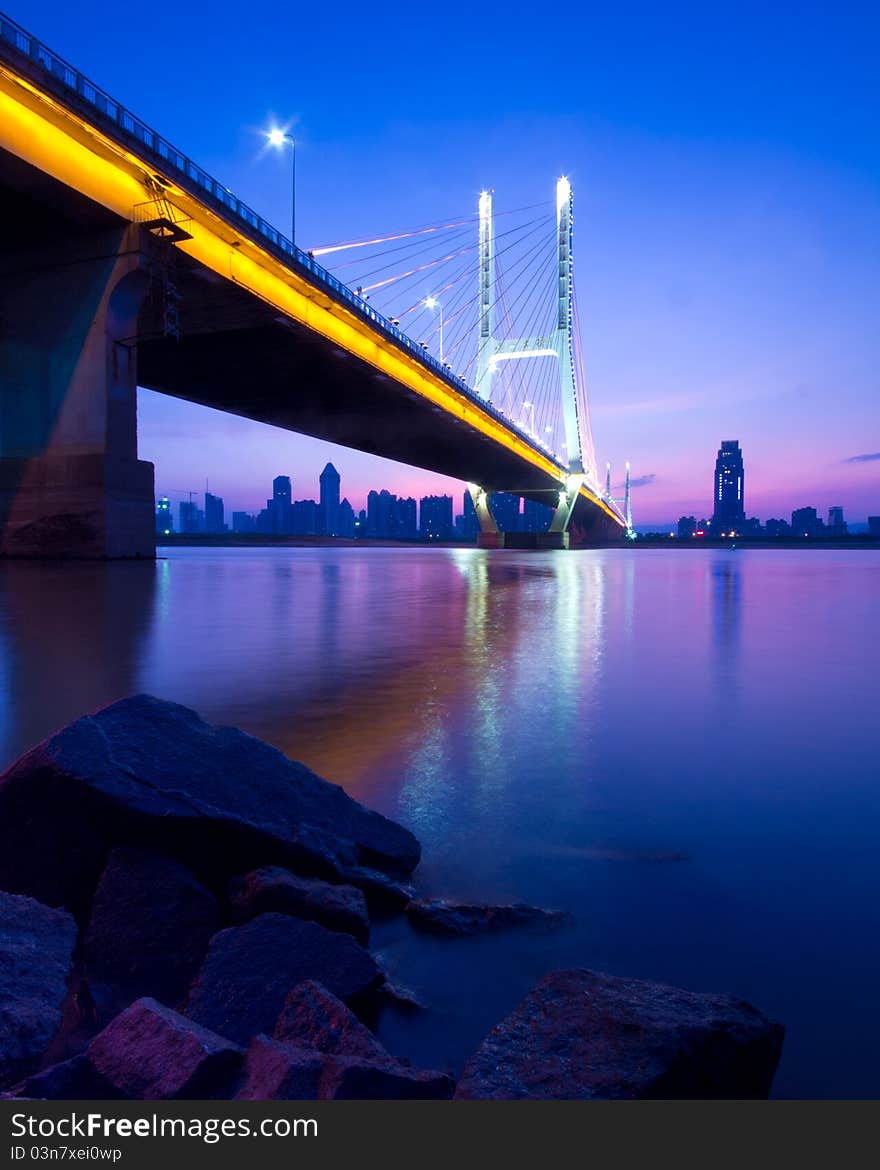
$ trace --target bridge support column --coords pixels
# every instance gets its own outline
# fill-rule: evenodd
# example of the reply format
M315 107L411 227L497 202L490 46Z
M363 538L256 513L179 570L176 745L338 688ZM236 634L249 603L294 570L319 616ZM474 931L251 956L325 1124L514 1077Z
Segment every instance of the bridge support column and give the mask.
M495 549L504 547L504 533L500 532L489 505L488 493L481 487L470 482L467 486L475 510L480 527L477 537L477 546L481 548Z
M137 458L136 338L138 313L149 286L149 273L140 243L140 229L133 225L64 242L41 251L5 251L0 260L0 553L22 557L151 557L155 556L153 465Z

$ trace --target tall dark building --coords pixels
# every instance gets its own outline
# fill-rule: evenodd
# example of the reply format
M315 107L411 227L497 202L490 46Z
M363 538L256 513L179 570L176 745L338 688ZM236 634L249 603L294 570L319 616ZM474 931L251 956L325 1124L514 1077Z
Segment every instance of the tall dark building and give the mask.
M453 539L454 530L453 521L453 502L451 496L429 496L421 499L419 509L421 535L423 539L447 541Z
M462 539L472 541L476 539L480 529L479 521L470 492L466 490L463 495L463 511L456 522L457 533ZM458 523L458 519L462 521L459 527Z
M825 535L825 526L815 507L804 507L792 511L791 526L793 536L797 537L816 538Z
M744 467L742 453L738 441L723 441L717 454L713 486L714 490L714 510L711 525L713 532L718 533L734 532L741 530L745 519L744 500Z
M498 528L503 532L517 532L521 530L521 502L520 497L510 493L502 492L494 492L489 495L489 506Z
M351 504L347 498L343 498L339 506L339 518L337 535L350 539L354 537L355 533L355 514Z
M182 500L179 504L179 528L182 533L191 534L203 530L204 515L193 500Z
M320 530L322 534L332 536L341 535L339 528L340 488L341 478L333 464L328 462L320 476Z
M205 503L204 511L205 515L205 532L210 533L221 533L225 531L224 512L224 500L207 491L204 498Z
M552 511L547 505L538 501L524 499L522 505L521 525L524 532L547 532L552 519Z
M173 530L173 521L170 501L165 495L158 500L156 511L156 532L160 535L169 535Z
M272 499L267 501L267 509L270 519L270 530L276 534L288 534L292 532L292 488L290 476L276 476L273 482L273 494Z
M827 526L828 535L834 537L841 537L848 535L848 527L844 517L844 512L842 506L833 506L829 508Z

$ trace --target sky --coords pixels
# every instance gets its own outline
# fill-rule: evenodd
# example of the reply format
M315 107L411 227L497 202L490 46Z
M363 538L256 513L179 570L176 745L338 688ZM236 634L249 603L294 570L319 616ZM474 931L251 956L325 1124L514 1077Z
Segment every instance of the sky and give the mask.
M481 188L494 187L498 209L551 199L558 174L570 176L575 196L575 265L591 420L599 463L633 464L633 518L640 525L710 512L714 457L721 439L739 439L745 456L747 513L786 517L794 507L842 505L851 521L880 513L880 71L880 13L866 4L668 3L562 6L557 14L533 4L368 5L346 2L312 6L194 0L145 22L142 9L83 0L4 0L7 13L82 70L282 230L290 223L289 159L264 152L263 128L289 123L297 137L297 236L303 247L472 214ZM359 508L372 486L414 496L462 488L453 481L141 390L139 401L140 454L156 464L156 491L173 496L210 485L231 510L263 507L274 474L291 474L297 498L316 496L319 470L331 459L342 474L342 491Z

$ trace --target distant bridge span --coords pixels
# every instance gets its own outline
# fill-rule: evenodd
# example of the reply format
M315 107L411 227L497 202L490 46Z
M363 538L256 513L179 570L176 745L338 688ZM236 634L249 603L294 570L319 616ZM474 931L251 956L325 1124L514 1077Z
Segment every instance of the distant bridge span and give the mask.
M0 273L0 547L7 554L154 555L153 466L137 459L136 385L469 481L484 491L509 491L556 506L569 493L566 524L559 526L558 543L567 543L567 526L576 542L623 537L624 521L614 502L555 456L174 148L10 21L0 17L0 211L4 228Z

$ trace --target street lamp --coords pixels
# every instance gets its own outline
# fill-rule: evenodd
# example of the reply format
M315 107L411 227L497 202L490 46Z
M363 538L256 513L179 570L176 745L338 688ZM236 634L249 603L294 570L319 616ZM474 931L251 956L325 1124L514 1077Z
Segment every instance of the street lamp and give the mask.
M439 311L439 359L442 364L444 356L443 347L443 308L441 303L433 296L428 296L423 303L425 307L432 310L436 307Z
M292 169L291 204L291 241L295 246L296 240L296 145L294 137L285 130L278 128L272 128L267 133L268 144L276 149L281 149L287 144L291 146Z

